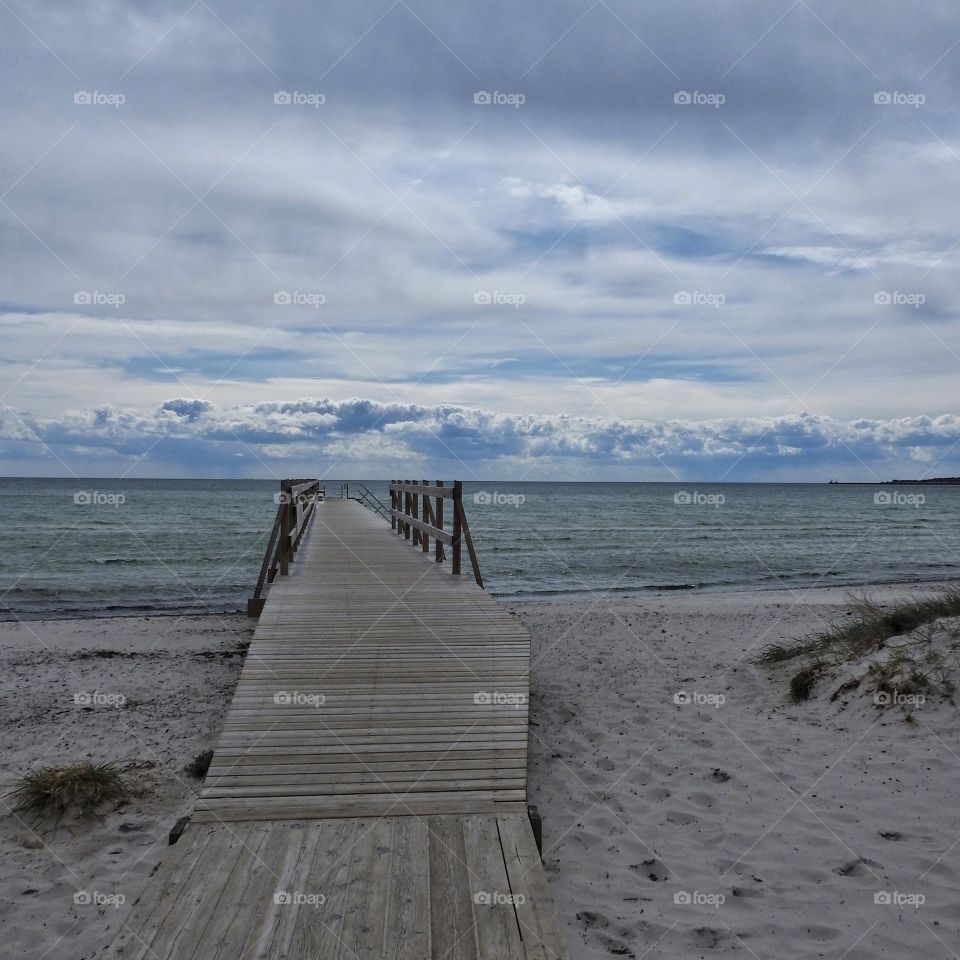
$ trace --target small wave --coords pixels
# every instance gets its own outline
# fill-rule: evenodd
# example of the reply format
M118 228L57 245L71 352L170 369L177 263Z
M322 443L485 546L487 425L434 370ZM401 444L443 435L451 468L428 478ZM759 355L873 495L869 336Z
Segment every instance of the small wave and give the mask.
M150 616L181 616L233 614L243 612L238 604L225 601L220 603L212 602L201 605L149 603L86 606L78 605L34 605L28 609L0 608L0 622L51 620L79 620L110 617L115 618Z
M568 598L589 597L599 595L603 596L612 594L641 595L650 592L677 590L698 589L706 585L685 583L685 584L651 585L638 586L630 585L619 585L609 586L599 585L594 588L583 586L575 588L522 588L514 591L490 590L491 595L502 599L511 600L531 599L539 597Z

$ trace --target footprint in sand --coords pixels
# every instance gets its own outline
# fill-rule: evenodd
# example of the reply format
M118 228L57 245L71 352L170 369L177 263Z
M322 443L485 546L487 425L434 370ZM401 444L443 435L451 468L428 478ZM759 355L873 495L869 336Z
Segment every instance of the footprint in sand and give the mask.
M875 875L873 868L883 869L880 864L865 858L858 858L844 864L840 867L834 868L834 872L842 876L849 876L858 877L866 875Z
M576 914L576 918L582 924L584 928L589 930L608 927L610 922L608 918L604 914L594 911L582 911Z
M726 939L730 938L730 933L718 929L706 927L694 929L693 934L694 941L698 947L710 949L714 949Z
M637 872L654 882L663 882L669 879L670 872L664 863L660 860L656 858L651 858L638 863L629 865L629 869Z
M626 924L618 923L610 930L611 920L602 913L591 911L582 911L576 915L583 927L592 934L593 938L603 946L609 954L615 956L636 957L635 952L629 944L629 939L636 939L636 931Z
M629 944L618 938L603 934L597 934L596 938L606 949L608 953L614 956L623 956L631 958L635 958L636 954Z

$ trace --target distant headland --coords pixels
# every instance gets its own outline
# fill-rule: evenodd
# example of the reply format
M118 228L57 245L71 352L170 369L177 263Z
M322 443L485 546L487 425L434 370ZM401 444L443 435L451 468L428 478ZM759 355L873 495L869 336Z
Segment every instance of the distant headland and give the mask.
M960 485L960 477L942 477L938 478L918 479L896 479L885 481L878 481L874 482L866 481L845 481L831 480L827 482L832 485L944 485Z

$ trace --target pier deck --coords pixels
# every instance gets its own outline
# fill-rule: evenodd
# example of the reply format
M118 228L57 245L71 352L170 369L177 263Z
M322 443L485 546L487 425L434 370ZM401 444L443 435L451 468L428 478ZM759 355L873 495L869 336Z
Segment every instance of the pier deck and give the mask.
M269 592L192 821L147 888L106 957L142 960L325 958L392 958L396 960L557 960L567 955L526 811L529 637L471 578L450 575L355 500L333 499L318 503L289 575L278 579Z

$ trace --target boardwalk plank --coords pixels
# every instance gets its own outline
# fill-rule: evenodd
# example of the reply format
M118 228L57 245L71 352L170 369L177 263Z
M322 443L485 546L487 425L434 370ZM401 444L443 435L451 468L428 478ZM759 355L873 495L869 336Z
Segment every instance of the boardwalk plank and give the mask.
M527 960L557 960L567 956L562 930L558 923L529 822L525 817L502 817L497 821L511 893L517 898L516 911Z
M473 893L467 868L462 818L441 816L428 819L431 923L431 940L434 957L446 957L450 960L477 960L478 956L471 904Z
M390 873L383 941L385 957L389 956L395 960L422 960L431 956L430 943L430 901L429 840L427 820L419 817L404 817L393 820L393 860Z
M473 898L473 913L480 956L501 958L505 960L525 960L522 938L508 879L496 818L487 816L471 816L463 819L463 827L467 865L475 892Z

